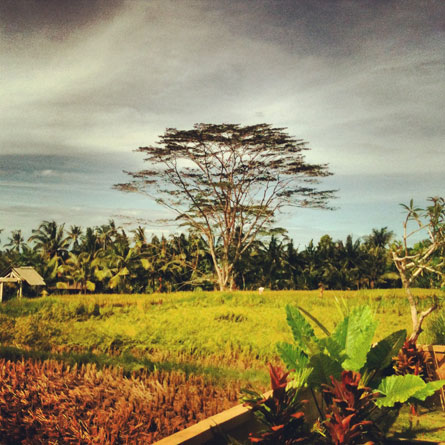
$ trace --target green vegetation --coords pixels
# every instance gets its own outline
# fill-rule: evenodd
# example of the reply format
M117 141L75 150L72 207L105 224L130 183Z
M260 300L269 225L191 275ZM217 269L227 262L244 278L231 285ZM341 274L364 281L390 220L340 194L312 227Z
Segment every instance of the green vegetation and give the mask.
M346 307L344 318L336 325L332 333L312 314L298 306L286 305L286 319L293 336L293 343L278 343L278 351L287 368L287 373L279 367L270 366L272 393L267 398L252 391L246 391L248 397L245 401L250 404L263 427L259 437L251 437L251 442L268 443L300 443L359 445L364 443L383 444L391 425L395 422L402 406L408 404L414 406L432 396L445 385L445 380L425 381L429 376L421 376L419 372L426 364L424 355L411 356L414 367L401 367L399 361L402 355L395 356L399 351L416 350L416 344L408 338L406 329L393 332L378 342L372 343L378 325L369 306L361 305L352 309ZM303 398L309 398L319 414L314 418L306 417L306 413L299 401ZM323 331L323 336L317 336L308 318Z
M8 240L3 236L3 249L0 248L0 272L12 266L34 266L47 282L47 291L51 293L57 292L112 293L144 293L199 290L213 290L215 281L211 256L202 237L193 232L165 237L147 237L142 226L129 233L110 220L108 224L84 229L73 225L69 229L52 221L43 221L27 243L19 230L12 233ZM317 244L311 241L305 248L296 248L284 229L275 229L256 238L243 253L236 264L233 272L234 288L244 290L254 290L263 287L274 290L289 289L343 289L392 288L401 286L399 275L390 257L389 243L394 235L385 228L373 230L371 234L358 240L348 235L345 240L334 240L330 235L324 235ZM433 288L441 285L440 277L425 270L417 275L411 285L415 287ZM5 284L5 298L12 298L17 290L16 286ZM423 250L424 244L420 243L409 249L409 254L415 254ZM40 290L24 287L25 296L35 296ZM432 259L440 265L441 253L436 252Z
M168 294L130 295L99 294L95 295L57 296L9 301L0 306L0 317L3 345L61 354L86 354L97 357L97 363L108 356L118 364L124 363L127 369L149 366L165 369L184 369L233 378L235 372L238 378L252 378L252 373L266 384L267 380L266 362L277 362L276 343L290 341L284 308L286 304L297 304L314 315L331 330L342 317L340 309L342 297L348 305L369 304L380 324L374 340L379 340L395 330L408 329L410 321L408 306L402 290L369 290L348 292L326 291L321 298L318 291L239 292L181 292ZM420 304L426 306L433 296L443 296L442 292L416 289L413 293L418 296Z

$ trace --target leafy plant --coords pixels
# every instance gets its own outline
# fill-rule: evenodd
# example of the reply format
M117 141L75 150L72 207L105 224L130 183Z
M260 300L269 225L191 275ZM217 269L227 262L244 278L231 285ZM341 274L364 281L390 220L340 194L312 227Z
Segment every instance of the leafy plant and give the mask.
M419 375L389 376L394 373L393 358L403 345L406 337L406 331L402 330L391 334L376 344L372 345L373 337L377 326L369 306L360 306L353 309L336 327L331 334L313 316L309 317L328 335L324 337L319 338L310 324L296 307L286 306L287 320L294 338L294 344L284 343L278 344L278 352L289 369L293 369L295 374L299 377L299 385L307 384L312 391L314 403L318 403L314 391L322 391L327 405L325 426L334 444L360 444L369 436L379 439L380 435L378 428L385 431L390 425L387 420L395 417L387 414L387 408L399 409L401 403L423 400L443 386L445 381L425 383ZM406 351L399 356L405 358L404 365L413 366L413 371L421 372L420 365L414 360L422 358L416 352L415 345L405 343ZM375 395L371 390L375 390L382 395L374 403ZM413 352L410 357L406 357L407 351Z
M382 380L382 381L377 389L383 396L376 400L376 405L380 407L390 407L399 403L423 401L445 385L445 380L439 380L426 383L420 376L411 374L405 375L396 375L390 376Z
M395 360L394 368L396 375L405 375L409 374L418 375L425 381L428 379L428 369L429 363L425 351L419 349L414 341L407 339L402 346Z
M366 306L360 306L354 309L339 323L331 334L324 328L329 335L321 338L317 337L312 327L297 307L286 306L287 320L294 338L294 344L284 343L278 343L277 348L280 356L289 369L294 369L296 374L306 373L309 386L316 387L331 383L331 376L338 380L343 370L348 370L358 372L362 375L363 384L376 387L382 377L391 367L392 359L400 349L406 336L406 330L401 330L391 334L373 346L372 343L377 325L370 308Z
M337 380L331 377L332 385L323 385L323 395L326 405L326 420L324 424L331 442L336 445L347 444L351 445L367 443L380 443L383 437L382 432L371 419L371 413L375 408L374 402L377 397L377 393L373 393L371 388L360 385L361 375L353 371L343 371L341 375L341 379Z
M274 444L314 443L310 432L308 426L305 422L305 417L302 407L305 402L299 399L299 389L295 387L289 387L287 379L290 373L285 371L280 367L269 364L269 368L272 390L272 394L267 397L250 390L243 390L247 397L244 398L244 402L252 408L258 420L263 425L263 429L257 434L250 433L249 440L251 443Z

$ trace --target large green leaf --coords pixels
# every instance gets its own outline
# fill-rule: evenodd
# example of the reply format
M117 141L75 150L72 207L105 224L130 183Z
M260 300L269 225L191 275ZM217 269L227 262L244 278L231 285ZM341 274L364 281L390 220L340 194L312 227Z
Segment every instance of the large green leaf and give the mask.
M330 357L341 363L347 358L346 353L343 347L338 343L331 337L326 337L319 339L318 344L321 352L327 352Z
M445 385L445 381L443 380L433 382L425 383L420 376L408 374L410 375L398 376L394 375L383 379L376 391L383 393L384 397L376 399L377 406L385 406L389 407L393 406L397 403L404 403L410 399L423 400Z
M308 380L310 386L319 386L322 384L331 384L331 380L330 377L332 376L337 379L339 379L342 371L343 370L339 362L330 357L330 356L323 353L319 353L310 357L309 363L309 367L314 368Z
M412 399L423 401L428 397L432 395L438 390L445 386L445 380L437 380L439 381L434 381L426 383L425 387L416 392L412 397Z
M366 370L377 369L383 369L387 367L391 364L392 360L397 354L405 341L407 334L406 330L400 330L391 334L380 341L368 352L366 364L365 366Z
M350 315L344 318L337 326L331 337L344 351L347 357L342 363L343 369L347 370L358 371L362 368L366 361L367 355L370 349L377 325L377 323L374 319L371 309L367 306L359 306L351 311Z
M285 342L281 342L277 344L277 350L282 360L285 364L288 370L295 370L297 373L307 367L309 361L308 356L304 353L302 349L294 345Z
M293 307L289 305L286 305L287 322L292 331L293 337L297 346L301 348L307 354L316 352L316 346L315 346L317 339L315 335L314 331L312 327L296 307Z

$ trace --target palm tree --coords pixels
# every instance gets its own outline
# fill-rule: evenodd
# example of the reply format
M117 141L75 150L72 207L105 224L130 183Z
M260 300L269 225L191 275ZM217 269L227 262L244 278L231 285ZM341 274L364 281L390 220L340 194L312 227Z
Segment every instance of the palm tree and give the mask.
M147 240L144 227L140 226L139 226L134 230L131 232L135 235L133 235L133 239L136 245L138 245L143 246L147 244Z
M118 228L116 225L114 220L110 219L108 224L102 225L96 228L96 233L102 248L102 249L106 250L114 241L118 233Z
M22 235L21 230L15 230L11 232L11 237L9 237L9 242L4 246L7 247L12 247L12 250L18 253L21 251L24 244L24 239Z
M367 245L371 247L375 247L386 248L389 243L394 235L394 231L388 231L388 227L384 227L380 229L372 229L372 233L364 238Z
M82 291L84 294L88 290L93 292L95 290L96 286L94 282L95 264L91 254L87 252L82 252L77 255L70 252L69 257L64 264L60 265L58 271L60 273L70 282L75 284L79 284ZM60 289L67 289L70 283L62 282L58 281L56 286Z
M345 278L356 285L357 289L360 287L363 269L362 259L363 257L360 240L353 241L352 235L348 235L344 244L341 242L339 243L340 251L339 250L341 268Z
M100 248L100 242L98 236L96 232L93 228L89 227L87 227L85 234L82 238L82 241L80 246L80 250L83 251L87 252L91 254L95 254Z
M70 242L71 246L71 250L76 253L79 251L81 236L82 238L82 229L80 226L72 225L69 230L67 236Z
M64 224L59 225L54 221L43 221L37 229L32 230L32 236L28 239L35 242L35 246L41 253L43 258L49 259L55 256L63 257L66 256L68 245L69 247L69 240L64 233Z
M134 270L136 266L140 264L140 253L137 247L131 247L127 244L117 242L111 245L111 249L107 251L101 249L97 254L94 264L97 268L94 275L101 281L108 279L107 286L111 289L116 289L120 292L128 292L133 289L133 285L130 279L135 277Z

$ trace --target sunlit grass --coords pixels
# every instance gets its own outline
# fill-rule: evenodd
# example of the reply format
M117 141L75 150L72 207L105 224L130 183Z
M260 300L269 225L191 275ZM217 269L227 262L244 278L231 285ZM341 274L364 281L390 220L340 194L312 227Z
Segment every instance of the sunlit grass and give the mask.
M173 367L187 367L219 376L235 374L240 378L254 372L261 379L267 379L264 369L267 361L277 361L276 342L291 341L291 334L286 322L284 309L287 304L299 305L318 319L331 331L342 317L340 306L343 298L343 306L349 308L361 304L369 304L379 322L375 341L396 330L404 328L409 330L411 325L409 307L403 290L381 289L362 291L325 291L321 298L319 291L266 291L262 294L250 291L236 292L182 292L166 294L136 295L123 295L107 294L54 296L35 299L12 300L0 306L0 310L3 314L0 323L13 320L15 325L2 333L3 344L24 348L47 348L56 353L94 354L100 356L118 357L125 354L134 358L133 364L153 363L160 368L166 363ZM420 304L427 305L433 295L444 296L433 290L414 289L414 294L419 297ZM323 334L316 327L317 335Z

